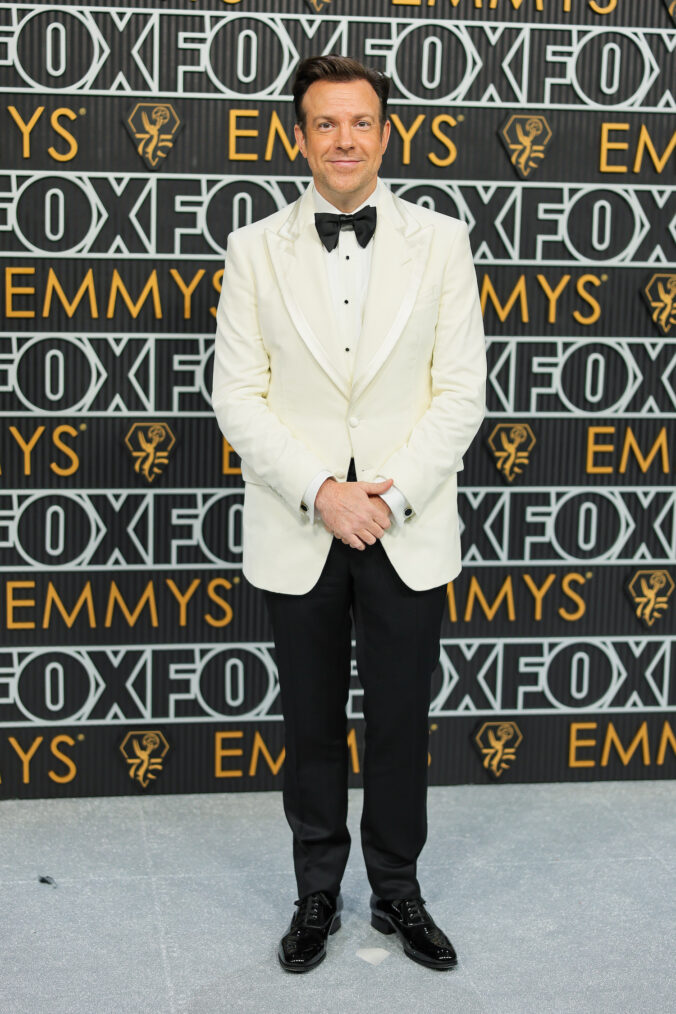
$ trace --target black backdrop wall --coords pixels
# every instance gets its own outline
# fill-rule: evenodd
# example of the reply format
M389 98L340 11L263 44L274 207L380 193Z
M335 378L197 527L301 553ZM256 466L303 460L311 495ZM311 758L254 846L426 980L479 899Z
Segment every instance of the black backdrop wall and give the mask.
M430 719L431 783L675 777L676 767L674 653L676 512L673 477L676 454L676 6L658 0L214 0L0 4L0 314L0 791L7 797L267 789L280 785L284 754L273 649L260 595L241 576L241 478L237 456L220 437L209 404L214 317L228 232L297 198L308 179L293 142L290 79L300 56L340 51L383 69L393 77L393 136L382 174L398 194L469 222L489 340L489 415L465 463L460 500L466 569L450 589ZM360 784L361 689L355 668L349 708L351 779Z

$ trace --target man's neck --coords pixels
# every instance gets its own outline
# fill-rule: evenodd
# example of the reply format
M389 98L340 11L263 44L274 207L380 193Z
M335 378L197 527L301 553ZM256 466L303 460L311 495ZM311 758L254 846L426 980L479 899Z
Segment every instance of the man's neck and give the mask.
M362 193L356 194L345 194L342 200L336 200L342 196L333 194L329 196L322 192L322 191L315 181L315 188L318 194L338 212L344 214L350 214L358 209L362 206L374 195L377 188L378 180L377 177L372 188L367 194Z

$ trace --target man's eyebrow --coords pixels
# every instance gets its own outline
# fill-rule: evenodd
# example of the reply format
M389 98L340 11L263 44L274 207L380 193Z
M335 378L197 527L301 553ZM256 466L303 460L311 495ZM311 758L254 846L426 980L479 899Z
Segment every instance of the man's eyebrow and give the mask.
M376 119L376 114L368 112L364 112L362 113L356 114L352 117L354 120L367 119ZM320 114L313 117L313 122L316 122L324 120L334 120L335 116L331 114Z

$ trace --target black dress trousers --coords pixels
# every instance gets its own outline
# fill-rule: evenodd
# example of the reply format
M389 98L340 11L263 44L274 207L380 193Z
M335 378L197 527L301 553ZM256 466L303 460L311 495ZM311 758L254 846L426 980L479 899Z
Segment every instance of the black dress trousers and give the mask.
M363 762L364 797L361 824L361 840L368 878L375 893L388 901L420 895L415 866L427 835L426 792L431 674L438 660L440 628L446 585L418 593L405 585L391 565L380 542L359 552L335 539L318 583L304 596L265 592L273 628L285 726L284 809L293 834L293 854L299 897L318 891L338 892L349 853L350 837L346 824L348 760L346 706L350 674L352 620L355 626L358 673L364 691L365 751Z

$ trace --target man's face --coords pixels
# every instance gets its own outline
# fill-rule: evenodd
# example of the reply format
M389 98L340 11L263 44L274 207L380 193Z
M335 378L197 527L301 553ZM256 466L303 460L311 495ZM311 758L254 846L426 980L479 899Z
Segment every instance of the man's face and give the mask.
M389 120L381 130L379 98L371 85L365 79L345 82L317 81L309 87L302 100L305 115L305 133L296 124L295 135L301 153L307 160L319 193L332 204L347 213L355 209L369 197L375 188L377 175L390 134Z

